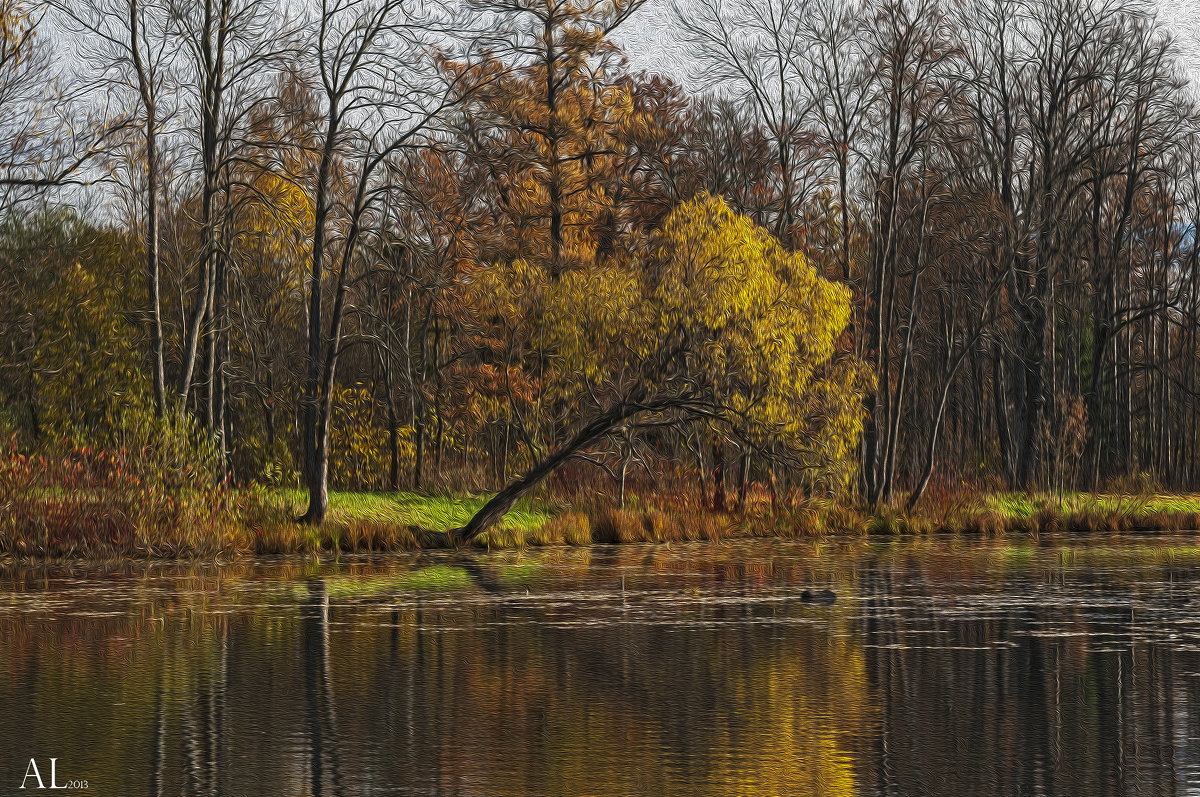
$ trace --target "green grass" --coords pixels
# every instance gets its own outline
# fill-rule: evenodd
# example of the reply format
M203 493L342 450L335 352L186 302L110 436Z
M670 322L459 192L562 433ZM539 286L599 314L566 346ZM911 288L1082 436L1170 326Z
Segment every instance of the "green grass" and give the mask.
M489 496L456 497L452 496L424 496L408 492L364 493L332 491L329 495L327 522L334 524L347 524L357 522L380 522L406 526L416 526L429 531L444 532L464 525L477 510L483 506ZM505 516L503 527L514 532L532 534L555 515L553 511L524 500ZM298 490L278 491L280 498L289 503L295 516L302 513L307 501L306 492Z
M544 500L522 501L503 522L472 542L476 547L509 548L544 545L584 545L594 542L640 542L661 543L753 537L798 537L824 535L960 533L1015 534L1151 531L1187 531L1200 529L1200 494L1121 495L1077 493L1056 494L996 493L958 500L951 506L924 505L909 513L891 506L872 514L848 505L820 501L778 516L763 507L744 515L716 515L705 512L662 511L654 507L652 497L639 509L594 508L581 512L567 505ZM332 492L326 534L333 534L333 547L356 551L361 545L357 538L343 545L338 535L358 527L411 528L442 532L464 525L488 496L425 496L404 492L371 494ZM303 508L304 493L288 493L296 514ZM416 539L414 548L426 544Z
M371 578L351 577L333 577L325 580L326 587L331 597L365 598L380 594L390 594L398 592L443 592L464 590L473 586L474 582L469 573L463 568L439 564L392 576Z
M452 592L478 588L479 584L466 569L453 565L436 564L394 575L378 577L336 576L324 579L330 596L361 599L404 592L423 593ZM527 586L544 575L544 566L536 561L509 565L498 565L493 567L495 576L499 583L508 588Z
M1000 512L1007 517L1028 518L1040 509L1051 507L1067 511L1094 509L1105 511L1125 511L1136 510L1150 512L1200 513L1200 495L1185 494L1120 495L1070 492L1057 495L999 494L988 495L982 503L982 509Z
M815 536L918 535L937 532L989 536L1071 533L1176 532L1200 531L1200 494L953 494L940 502L929 500L910 513L898 507L883 507L876 513L851 504L816 499L776 513L765 504L752 506L745 514L714 513L695 508L659 507L652 496L643 496L635 508L621 510L594 500L575 507L561 497L524 499L499 524L470 542L475 548L496 548L603 543L665 543L757 537L798 538ZM81 491L26 493L22 505L25 524L0 516L0 558L206 558L261 554L299 554L400 551L446 546L445 532L464 525L487 500L488 495L424 496L409 492L368 493L332 492L326 522L320 529L296 523L308 499L303 491L255 489L232 492L220 507L164 529L156 527L137 536L95 536L73 518L104 519L125 505L107 505L103 494ZM54 519L53 506L72 508L84 497L82 507L58 524L75 533L66 547L41 518ZM422 577L457 585L463 574L451 571ZM515 571L510 577L518 581L525 576ZM127 510L136 519L136 507Z
M1058 494L1031 494L1001 493L976 496L953 508L924 505L910 517L924 517L927 526L936 531L971 532L992 535L1014 533L1104 533L1173 531L1200 531L1200 495L1159 493L1134 494L1065 492Z
M255 490L247 494L242 522L246 529L248 548L256 554L281 554L343 551L393 551L445 546L447 540L437 536L466 524L491 496L424 496L408 492L367 493L331 492L326 520L319 530L294 522L306 509L307 495L300 490ZM562 533L562 507L535 499L521 501L500 523L472 541L473 546L481 548L511 548L567 542L584 543L591 541Z
M1027 518L1033 515L1035 511L1035 501L1030 496L1019 494L1001 494L987 497L983 503L983 509L994 511L1006 518Z

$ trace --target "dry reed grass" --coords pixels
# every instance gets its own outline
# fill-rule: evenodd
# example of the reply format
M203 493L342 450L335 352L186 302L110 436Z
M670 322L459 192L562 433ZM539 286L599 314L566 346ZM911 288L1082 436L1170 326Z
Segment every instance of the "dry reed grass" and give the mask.
M0 462L0 557L28 559L227 558L248 555L305 555L359 552L392 552L447 546L446 530L462 524L484 497L451 498L396 494L339 494L321 529L298 524L297 495L263 489L171 488L146 480L120 456L87 450L68 450L55 456L23 457L13 454ZM715 513L673 493L654 505L639 502L622 510L601 496L545 497L523 507L471 543L478 548L517 548L530 546L693 542L762 537L793 538L831 535L917 535L945 533L998 537L1010 534L1090 534L1194 531L1200 529L1200 497L1153 495L1083 495L1051 497L996 494L954 495L944 492L911 511L886 506L873 513L848 503L816 498L783 508L759 500L739 513Z

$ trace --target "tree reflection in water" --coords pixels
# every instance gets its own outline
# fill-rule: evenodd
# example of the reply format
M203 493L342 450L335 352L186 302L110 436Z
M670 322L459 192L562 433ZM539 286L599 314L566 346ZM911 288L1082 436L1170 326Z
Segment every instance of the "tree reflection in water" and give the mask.
M1069 558L1054 545L926 543L622 547L328 565L248 563L224 567L127 567L104 571L9 571L1 583L0 659L9 663L0 690L0 775L17 785L30 757L56 757L62 776L86 778L95 793L130 795L353 794L389 788L403 794L516 795L753 795L1176 794L1200 783L1192 740L1200 736L1195 623L1186 609L1200 552L1156 543L1077 548ZM832 607L802 603L802 590L830 587L840 596Z

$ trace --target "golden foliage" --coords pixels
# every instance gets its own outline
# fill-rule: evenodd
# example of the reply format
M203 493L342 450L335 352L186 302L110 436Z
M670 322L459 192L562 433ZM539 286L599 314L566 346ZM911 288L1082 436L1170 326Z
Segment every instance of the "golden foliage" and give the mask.
M521 319L528 324L532 356L548 375L547 396L580 408L599 395L620 396L638 385L656 395L701 390L716 417L745 434L782 444L803 466L844 482L852 473L853 452L862 428L861 396L871 377L864 364L835 350L850 317L850 291L820 276L800 253L787 251L766 231L731 210L721 199L705 195L677 207L654 238L649 261L634 268L598 263L555 276L521 258L484 271L475 285L480 303L501 318Z

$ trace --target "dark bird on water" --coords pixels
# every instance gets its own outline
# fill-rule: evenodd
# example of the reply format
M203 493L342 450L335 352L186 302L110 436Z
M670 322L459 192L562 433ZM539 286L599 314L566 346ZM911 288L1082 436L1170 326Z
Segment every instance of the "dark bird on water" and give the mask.
M831 590L826 589L814 591L805 588L801 594L801 601L806 603L833 604L836 600L836 594Z

